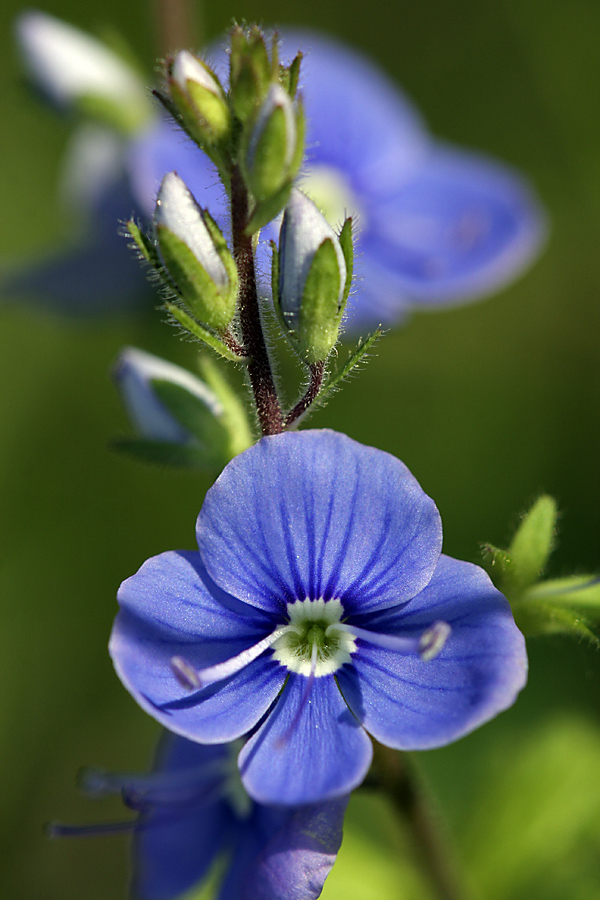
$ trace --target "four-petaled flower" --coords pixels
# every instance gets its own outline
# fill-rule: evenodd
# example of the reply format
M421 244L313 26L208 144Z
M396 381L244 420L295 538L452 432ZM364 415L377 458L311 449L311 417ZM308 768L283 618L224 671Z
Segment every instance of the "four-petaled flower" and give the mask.
M346 794L362 781L371 763L372 745L367 732L383 744L402 749L432 748L453 741L511 705L526 679L526 649L506 601L479 567L441 555L442 531L438 510L402 462L384 452L360 445L344 435L325 430L269 436L230 462L207 495L197 523L198 552L167 552L149 560L119 588L120 609L109 646L119 676L141 706L172 731L200 743L220 743L250 734L238 758L244 788L260 803L307 804Z
M241 784L235 761L236 747L230 744L203 746L167 732L161 740L153 772L145 775L119 774L93 770L83 773L82 786L87 793L99 796L110 793L120 793L126 805L138 813L136 821L94 826L53 826L50 832L57 836L133 830L133 895L141 900L171 900L203 881L209 875L217 859L226 852L228 861L221 878L218 900L314 900L320 895L341 843L343 818L349 797L294 808L261 806L252 801Z

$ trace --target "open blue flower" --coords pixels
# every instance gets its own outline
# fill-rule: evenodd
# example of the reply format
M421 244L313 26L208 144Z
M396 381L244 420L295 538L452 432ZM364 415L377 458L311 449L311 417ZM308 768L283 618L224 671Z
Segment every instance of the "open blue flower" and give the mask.
M479 567L441 555L442 532L438 510L403 464L388 454L331 431L312 431L267 437L232 461L208 492L197 522L198 552L167 552L149 560L119 588L120 607L109 646L119 676L141 706L169 729L199 743L218 743L251 734L238 756L245 790L259 803L310 804L347 793L362 781L371 763L372 747L367 731L381 743L405 750L441 746L463 735L511 705L526 679L526 649L506 601Z
M231 745L204 746L167 733L161 741L153 772L147 775L123 775L91 770L84 773L82 787L90 794L120 793L126 805L139 813L135 822L114 823L107 826L53 826L51 832L57 836L133 830L133 895L141 900L171 900L204 880L221 854L227 854L227 864L217 896L218 900L313 900L319 896L341 844L343 819L348 799L344 797L323 803L294 808L260 806L251 800L241 784L235 761L235 747Z

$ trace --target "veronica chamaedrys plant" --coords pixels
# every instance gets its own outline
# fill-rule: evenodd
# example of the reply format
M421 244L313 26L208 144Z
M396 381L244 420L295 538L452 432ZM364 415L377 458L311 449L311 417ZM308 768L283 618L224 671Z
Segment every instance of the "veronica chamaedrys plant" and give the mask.
M169 729L199 743L215 744L251 734L238 757L245 790L259 803L310 804L347 793L361 783L371 763L372 745L367 732L383 744L405 750L441 746L467 733L511 705L526 679L526 649L506 601L479 567L441 555L442 533L439 512L400 460L329 430L268 436L230 463L209 491L197 521L198 552L167 552L149 560L119 588L120 609L109 646L118 675L140 705Z
M127 806L138 813L136 821L119 823L106 827L53 825L49 832L55 836L122 830L133 830L133 895L140 900L171 900L205 881L217 859L227 855L227 863L220 876L216 900L314 900L320 895L325 880L334 862L342 840L342 825L348 797L297 808L268 807L254 803L242 786L236 764L237 747L233 744L204 746L167 733L160 741L153 772L145 775L120 775L99 770L87 770L82 777L82 790L96 797L112 793L120 794Z

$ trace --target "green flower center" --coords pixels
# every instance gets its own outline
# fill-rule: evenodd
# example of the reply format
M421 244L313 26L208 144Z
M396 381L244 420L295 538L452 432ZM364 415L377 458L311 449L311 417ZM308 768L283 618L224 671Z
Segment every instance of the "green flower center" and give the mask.
M320 677L334 673L344 664L351 661L351 655L356 649L355 637L336 626L340 626L344 608L338 599L326 601L322 599L312 600L309 598L286 605L289 621L284 632L273 644L273 657L291 671L308 677L314 671L314 677Z

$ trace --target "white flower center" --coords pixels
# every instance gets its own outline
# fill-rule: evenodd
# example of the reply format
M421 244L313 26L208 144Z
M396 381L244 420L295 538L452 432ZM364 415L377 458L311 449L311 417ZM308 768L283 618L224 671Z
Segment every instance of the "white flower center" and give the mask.
M320 677L332 674L351 660L351 654L356 651L356 643L353 635L340 628L343 611L342 603L337 599L328 600L320 599L313 600L307 597L304 601L297 601L286 605L289 622L284 631L272 645L273 657L281 664L293 672L306 676Z
M342 172L332 166L324 165L316 165L303 174L299 180L298 186L315 204L321 211L331 226L335 228L341 226L347 216L352 216L354 220L358 220L363 231L366 225L364 213L360 206L357 198Z

